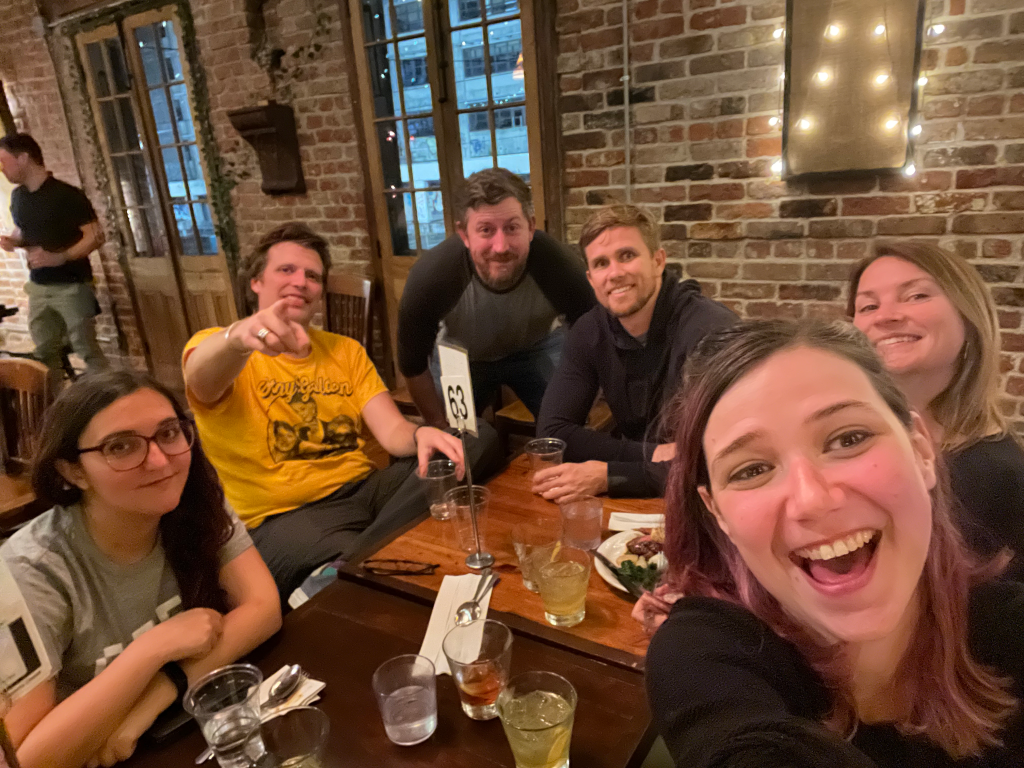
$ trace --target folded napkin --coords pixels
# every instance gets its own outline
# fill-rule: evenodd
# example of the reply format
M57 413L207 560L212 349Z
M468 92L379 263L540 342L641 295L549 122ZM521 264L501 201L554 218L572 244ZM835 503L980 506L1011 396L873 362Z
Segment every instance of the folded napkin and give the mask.
M472 599L482 575L477 574L469 574L461 576L444 576L441 587L436 597L426 633L421 646L419 654L433 661L437 674L451 674L447 661L442 649L442 642L445 636L456 624L455 612L460 605ZM482 620L486 618L492 589L480 602ZM478 648L482 637L482 626L479 636L475 638Z
M297 707L306 706L320 699L319 694L325 687L325 683L309 678L304 679L292 694L285 700L272 708L263 708L269 697L270 689L290 665L286 665L262 682L259 691L259 701L261 708L261 719L265 721L285 710Z
M614 512L610 515L608 529L615 531L619 531L632 530L640 528L652 528L659 527L664 525L664 514L623 513L619 512Z

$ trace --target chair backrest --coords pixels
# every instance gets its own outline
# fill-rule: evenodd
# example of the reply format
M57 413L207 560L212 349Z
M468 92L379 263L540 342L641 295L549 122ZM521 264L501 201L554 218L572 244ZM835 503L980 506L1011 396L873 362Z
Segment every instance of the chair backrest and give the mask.
M373 307L374 285L372 280L361 276L343 273L330 273L328 277L326 309L327 319L327 329L332 332L348 336L357 340L370 352L372 343L373 323Z
M43 413L53 400L50 370L43 364L35 361L13 358L0 358L0 413L3 425L0 452L6 470L14 472L27 468L30 464L35 446L35 441L41 430Z

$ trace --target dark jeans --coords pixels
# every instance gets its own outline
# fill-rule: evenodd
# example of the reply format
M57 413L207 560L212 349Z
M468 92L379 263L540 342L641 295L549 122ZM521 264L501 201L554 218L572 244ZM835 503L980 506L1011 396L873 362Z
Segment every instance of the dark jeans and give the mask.
M316 567L336 559L344 559L371 546L428 511L424 487L416 472L416 457L409 457L397 461L386 469L374 471L364 480L343 485L328 496L266 519L249 533L277 583L283 606L287 604L287 598ZM475 482L480 483L497 471L502 461L496 431L482 422L478 438L467 437L467 448Z

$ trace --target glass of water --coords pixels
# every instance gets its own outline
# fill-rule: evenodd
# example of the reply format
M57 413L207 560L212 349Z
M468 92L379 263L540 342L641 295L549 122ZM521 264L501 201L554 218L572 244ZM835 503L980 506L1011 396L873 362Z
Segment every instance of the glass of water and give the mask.
M425 657L413 654L408 654L392 658L378 667L373 676L372 683L388 738L397 745L410 746L423 742L435 732L437 722L436 687L435 669L432 662Z
M249 664L233 664L212 671L193 684L182 701L186 711L195 718L222 768L250 768L267 754L260 731L259 688L263 680L260 670Z
M423 477L431 516L438 520L446 520L452 517L453 512L445 497L446 493L455 487L457 467L450 459L437 459L428 463L426 472Z
M314 707L307 706L288 709L267 720L263 725L261 730L267 752L273 759L273 764L282 768L321 768L320 761L329 731L329 719L325 713Z

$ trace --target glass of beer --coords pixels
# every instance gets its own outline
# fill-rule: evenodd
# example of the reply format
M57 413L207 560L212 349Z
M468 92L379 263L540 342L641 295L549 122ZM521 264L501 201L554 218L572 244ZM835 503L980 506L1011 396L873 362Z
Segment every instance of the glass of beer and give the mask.
M491 620L478 620L452 628L442 641L442 647L458 690L463 711L472 719L487 720L497 716L497 699L509 677L511 655L512 633L504 624Z
M574 626L583 621L585 614L586 596L591 567L591 558L588 552L574 547L560 546L551 556L549 560L536 568L535 573L544 607L546 620L554 626L567 627Z
M567 768L569 764L569 750L577 698L576 690L565 678L550 672L527 672L511 679L497 700L499 716L514 756L517 768Z

